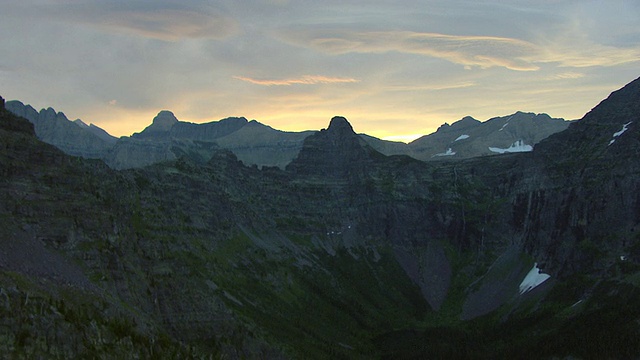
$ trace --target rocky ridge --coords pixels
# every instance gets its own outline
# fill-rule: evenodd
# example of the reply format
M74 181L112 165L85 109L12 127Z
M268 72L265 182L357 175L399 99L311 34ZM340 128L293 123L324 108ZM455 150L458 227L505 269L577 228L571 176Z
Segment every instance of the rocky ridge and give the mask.
M194 156L193 160L202 162L211 156L213 149L219 147L230 150L247 165L266 166L276 166L283 169L298 155L304 140L313 131L295 132L285 132L277 130L253 120L249 121L244 118L231 118L200 124L179 121L171 111L161 110L149 126L139 133L117 139L92 124L88 126L79 119L74 121L80 130L72 126L63 113L57 113L52 109L43 110L39 113L29 106L16 101L10 101L8 109L13 113L27 118L36 125L36 132L41 140L57 146L69 154L91 158L101 158L110 166L116 169L136 168L163 161L173 160L183 156ZM423 137L409 144L386 141L363 134L359 136L372 147L385 155L407 155L423 161L436 161L458 159L489 155L505 152L528 151L542 139L567 127L569 123L561 119L554 119L545 114L536 114L519 112L509 116L493 118L483 123L468 116L450 125L445 123L434 133Z
M39 112L29 105L25 105L18 101L8 101L6 104L6 109L15 114L27 119L34 124L36 133L39 138L48 143L54 145L70 155L81 156L87 158L102 158L114 144L116 142L116 138L110 136L98 135L88 128L84 127L79 123L75 123L71 121L61 112L56 112L53 108L43 109ZM97 131L106 134L103 130L94 126Z
M53 257L46 273L32 272L0 257L2 287L12 295L12 310L37 293L35 303L47 306L2 313L7 328L21 327L24 337L2 336L4 349L37 357L57 351L71 358L134 349L142 356L161 349L240 358L422 358L426 356L465 358L638 357L638 312L640 260L640 206L637 159L639 134L637 126L640 78L614 94L576 123L527 152L444 162L423 162L404 155L384 156L356 135L346 118L335 117L327 129L307 137L296 159L285 169L247 167L231 152L218 149L204 162L185 157L140 169L114 171L103 164L70 157L36 140L23 121L2 113L0 155L3 244L26 248L37 242L78 266L72 271ZM68 283L87 298L93 292L83 278L102 291L105 300L86 305L73 302L59 290ZM551 277L524 293L520 286L533 270ZM53 324L64 331L64 338L52 333ZM35 337L47 339L46 344L34 341Z
M546 114L540 114L517 112L509 116L491 118L483 123L469 116L463 118L451 124L446 123L439 127L436 132L419 138L408 144L382 142L376 138L364 137L370 145L386 155L393 155L404 154L425 161L440 161L494 155L507 152L522 152L531 151L535 145L543 139L568 127L570 122L557 118L552 118Z

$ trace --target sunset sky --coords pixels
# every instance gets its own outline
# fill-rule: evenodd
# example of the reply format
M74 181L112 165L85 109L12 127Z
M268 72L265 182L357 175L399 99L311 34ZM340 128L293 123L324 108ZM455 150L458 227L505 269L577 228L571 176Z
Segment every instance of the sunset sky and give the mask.
M544 112L554 117L580 118L611 92L640 76L640 0L601 0L387 1L236 0L224 1L25 0L0 2L0 95L8 100L17 99L38 109L49 106L65 113L71 120L80 118L120 137L144 129L161 109L171 110L181 121L206 122L232 116L254 119L278 129L294 131L325 128L333 115L346 116L357 131L383 138L407 140L434 131L440 125L470 115L481 121L519 111Z

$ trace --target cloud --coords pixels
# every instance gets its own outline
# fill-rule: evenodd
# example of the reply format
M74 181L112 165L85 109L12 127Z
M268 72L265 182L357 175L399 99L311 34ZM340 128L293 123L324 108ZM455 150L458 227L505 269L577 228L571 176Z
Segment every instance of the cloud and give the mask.
M384 90L389 91L406 91L410 92L419 91L436 91L457 89L461 89L473 87L477 85L477 83L472 81L467 81L465 82L456 82L449 84L436 84L414 85L391 85L384 87Z
M303 85L328 84L333 83L352 83L359 82L359 80L353 78L331 77L316 75L305 75L297 78L279 79L256 79L248 77L238 76L234 76L233 78L244 81L259 85L268 86L287 86L300 84Z
M584 73L572 72L565 72L553 75L552 75L546 78L548 80L562 80L577 79L584 78L586 75Z
M442 59L469 67L478 67L482 68L501 67L519 71L532 71L540 68L529 60L536 56L540 50L536 45L522 40L503 37L479 36L463 36L434 33L403 31L386 31L364 32L340 31L329 34L312 31L288 31L279 35L285 40L298 45L307 46L320 51L332 54L359 53L375 53L396 52L420 55Z
M591 43L587 41L582 41L579 46L564 44L554 44L549 46L545 55L539 59L540 62L558 63L560 66L567 67L581 68L592 67L612 67L624 64L640 61L640 48L619 48Z
M294 31L290 29L279 34L281 39L295 45L308 47L325 53L337 55L351 53L378 53L397 52L407 54L413 54L442 59L463 66L468 69L473 67L486 68L500 67L516 71L539 71L541 63L555 63L563 67L611 67L623 64L640 61L640 49L636 47L616 47L597 44L581 37L564 34L572 40L543 41L539 44L510 37L449 35L437 33L402 31L377 31L363 32L343 30L325 31L317 29L301 29Z
M117 10L98 17L96 23L102 26L136 34L141 36L169 41L191 38L204 38L219 39L227 37L236 31L237 25L235 21L220 14L210 9L208 11L202 12L197 9L178 9L160 8L148 10Z
M86 1L49 4L34 4L29 8L19 4L10 8L15 12L28 12L29 16L98 27L112 31L167 41L204 38L211 39L223 39L237 32L239 28L237 21L219 9L198 0L181 2L168 0L163 0L147 2L135 2L119 0L105 2L101 1Z

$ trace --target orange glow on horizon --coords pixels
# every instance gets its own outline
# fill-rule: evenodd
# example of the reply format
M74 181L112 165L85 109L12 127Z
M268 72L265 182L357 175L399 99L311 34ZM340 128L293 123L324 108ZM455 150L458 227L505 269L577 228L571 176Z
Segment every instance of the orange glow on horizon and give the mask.
M233 116L243 116L250 121L255 120L274 129L288 132L317 131L327 128L332 117L337 116L344 116L350 122L356 133L369 135L384 140L408 143L422 136L432 133L444 122L455 122L456 118L443 114L432 114L428 116L428 120L422 122L419 128L414 127L415 123L400 124L401 118L398 114L361 114L337 111L333 112L311 110L307 112L285 112L271 115L262 113L261 116L233 115L213 115L205 118L181 116L181 111L168 110L173 112L179 121L199 124L218 121ZM130 136L134 133L141 132L148 126L152 124L153 119L160 110L130 111L112 108L105 112L96 112L102 116L92 119L81 119L88 124L93 124L103 129L114 137ZM414 119L418 116L412 114L408 114L403 118Z

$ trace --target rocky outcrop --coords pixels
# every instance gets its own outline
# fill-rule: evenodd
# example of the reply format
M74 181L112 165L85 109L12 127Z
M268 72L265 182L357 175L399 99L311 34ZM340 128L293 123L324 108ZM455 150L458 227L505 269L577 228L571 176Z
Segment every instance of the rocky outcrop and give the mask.
M381 155L356 134L348 121L343 117L337 116L332 118L328 128L315 133L306 139L298 157L286 167L287 171L306 176L318 176L344 180L361 177L371 163L374 156Z

